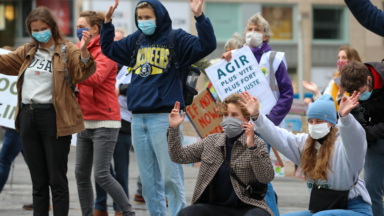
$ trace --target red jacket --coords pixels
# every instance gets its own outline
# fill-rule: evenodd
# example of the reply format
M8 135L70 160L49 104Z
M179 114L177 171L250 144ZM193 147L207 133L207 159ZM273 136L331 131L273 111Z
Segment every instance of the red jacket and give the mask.
M77 85L79 90L78 101L82 111L85 120L114 120L121 121L120 112L120 108L117 96L115 92L115 87L117 71L117 63L108 58L102 53L100 43L100 34L99 36L91 40L87 48L94 58L97 64L97 68L95 73L91 77ZM80 42L76 45L80 48Z

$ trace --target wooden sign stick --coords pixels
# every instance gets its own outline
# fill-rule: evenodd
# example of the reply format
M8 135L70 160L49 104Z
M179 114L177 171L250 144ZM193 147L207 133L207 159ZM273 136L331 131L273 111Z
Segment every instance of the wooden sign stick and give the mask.
M282 169L284 166L284 164L279 155L279 154L276 149L272 147L272 149Z

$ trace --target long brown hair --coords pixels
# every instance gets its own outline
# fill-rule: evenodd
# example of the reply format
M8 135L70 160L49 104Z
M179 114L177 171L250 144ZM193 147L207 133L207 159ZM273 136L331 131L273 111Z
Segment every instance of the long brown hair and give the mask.
M306 142L304 149L301 155L301 161L302 159L301 167L302 169L300 174L304 174L306 180L311 179L315 180L319 179L328 180L327 173L328 171L332 171L329 161L334 150L334 144L336 139L336 135L338 131L337 127L332 127L329 133L325 139L319 150L316 149L316 140L309 135Z
M63 35L59 28L56 20L48 8L43 6L41 6L31 11L31 12L28 16L25 22L25 23L27 29L27 33L29 34L32 39L31 45L32 47L36 47L38 48L40 43L34 37L33 39L31 25L32 22L41 21L47 24L49 27L51 31L52 36L56 44L59 44L64 43L68 40L65 40Z
M358 53L354 48L347 46L341 46L339 50L340 51L342 50L346 52L348 60L348 62L354 62L352 61L362 62L360 57Z

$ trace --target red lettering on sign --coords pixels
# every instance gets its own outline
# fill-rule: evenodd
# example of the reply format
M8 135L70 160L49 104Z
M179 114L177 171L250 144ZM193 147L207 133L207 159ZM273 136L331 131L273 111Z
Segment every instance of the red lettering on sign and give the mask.
M203 116L200 119L198 119L199 122L200 124L204 130L205 127L204 127L204 125L207 126L207 123L204 120ZM205 124L203 125L203 124Z
M209 125L211 122L211 118L210 117L206 112L204 115L205 120Z
M188 106L187 111L192 117L193 120L196 116L193 115L190 109L190 106L189 108Z
M194 110L196 114L196 115L200 115L197 113L197 108L195 102L194 104L193 102L192 107Z

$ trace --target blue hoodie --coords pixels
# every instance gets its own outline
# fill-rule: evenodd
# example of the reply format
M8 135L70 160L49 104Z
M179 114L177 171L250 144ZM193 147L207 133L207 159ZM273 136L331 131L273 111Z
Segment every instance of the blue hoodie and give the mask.
M144 37L138 53L130 87L127 92L128 104L129 109L136 113L169 113L173 108L176 101L180 101L181 109L185 108L182 90L182 82L177 78L175 67L172 65L170 70L165 71L169 61L169 51L167 43L167 37L169 32L172 28L172 22L166 9L159 0L143 0L138 3L147 2L154 8L156 18L157 26L153 35ZM211 22L203 15L196 18L196 26L199 37L194 36L181 29L177 29L175 40L180 68L184 68L205 57L216 49L216 40ZM138 36L142 33L140 29L120 41L114 42L114 27L111 22L107 23L102 22L100 45L104 55L118 63L124 65L130 65L133 52L136 47L136 43ZM138 27L138 21L135 13L136 26Z

